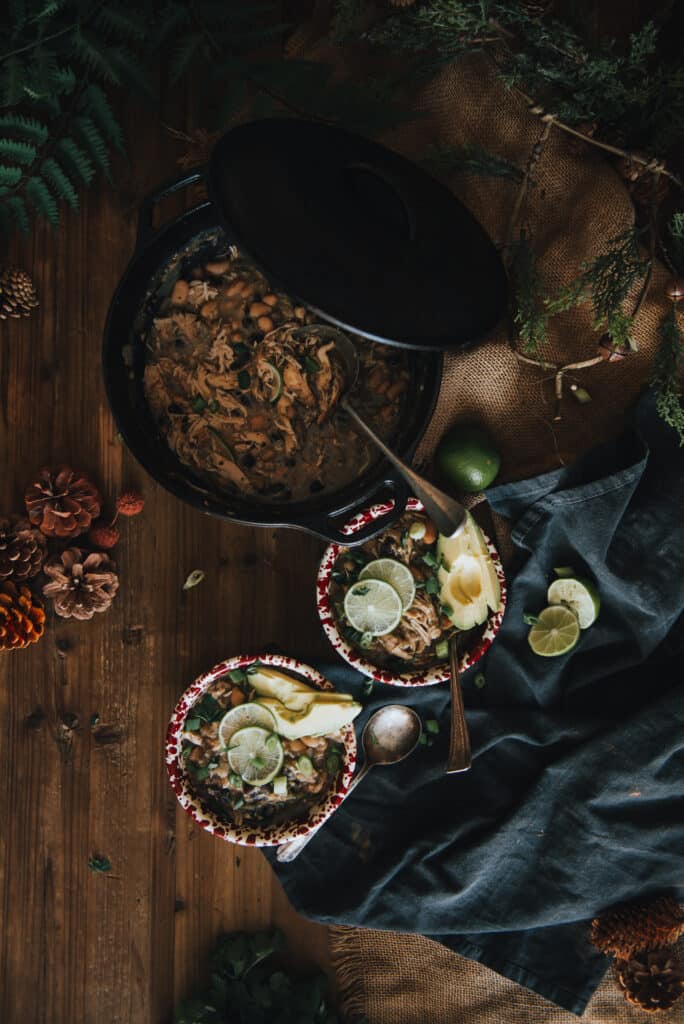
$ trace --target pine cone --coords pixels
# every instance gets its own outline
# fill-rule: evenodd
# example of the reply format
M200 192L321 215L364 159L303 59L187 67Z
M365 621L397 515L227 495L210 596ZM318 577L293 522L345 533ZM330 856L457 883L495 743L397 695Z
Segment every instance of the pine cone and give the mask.
M44 573L51 579L43 588L43 595L53 600L56 613L65 618L73 617L80 620L91 619L95 613L108 610L117 591L119 584L114 565L109 556L101 552L86 553L74 547L50 558L44 566Z
M0 650L11 650L25 647L39 640L44 630L45 614L43 606L26 585L17 586L11 581L0 583Z
M621 958L629 958L636 950L652 950L673 944L684 931L684 916L676 900L669 896L663 896L648 902L640 902L621 906L595 919L592 923L592 942L601 952Z
M30 317L32 309L36 308L39 304L33 283L28 273L15 266L1 266L0 271L0 319Z
M33 577L39 572L46 557L47 542L43 534L32 526L24 517L12 515L8 518L0 518L0 579L12 579L19 581Z
M620 987L624 990L626 999L646 1012L656 1012L669 1009L684 992L684 979L675 967L672 951L666 949L648 952L642 951L634 954L628 959L617 959L616 964L616 971Z
M144 498L139 493L132 491L121 493L117 500L116 505L117 513L124 516L130 517L138 515L144 509Z
M72 538L86 531L93 520L99 516L103 502L96 486L85 473L75 471L68 466L60 466L53 470L49 468L42 468L36 480L27 487L25 501L30 521L33 525L38 526L44 534L61 538Z

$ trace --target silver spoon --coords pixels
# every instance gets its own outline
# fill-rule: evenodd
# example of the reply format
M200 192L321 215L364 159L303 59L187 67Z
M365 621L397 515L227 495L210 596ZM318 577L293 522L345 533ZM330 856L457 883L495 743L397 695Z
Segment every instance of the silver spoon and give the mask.
M365 757L364 765L354 778L344 798L348 797L372 768L376 765L389 765L399 763L411 754L418 744L422 731L421 719L412 708L402 705L386 705L371 715L364 728L361 740ZM277 860L281 862L289 862L297 857L325 822L306 835L282 844L277 850Z
M405 478L415 495L423 504L429 516L442 536L449 537L459 534L466 522L466 511L463 506L417 473L393 452L387 446L349 402L348 396L357 381L359 370L359 356L355 345L341 330L325 325L311 325L301 328L302 336L318 335L324 340L332 340L344 363L345 371L345 389L340 398L340 404L355 423L382 452L385 456Z

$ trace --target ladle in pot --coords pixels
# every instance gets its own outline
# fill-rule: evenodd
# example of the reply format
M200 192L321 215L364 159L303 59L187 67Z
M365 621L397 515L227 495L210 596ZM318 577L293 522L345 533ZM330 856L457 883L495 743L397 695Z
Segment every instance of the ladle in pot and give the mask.
M359 356L355 345L341 330L325 325L311 325L300 329L303 337L318 335L323 340L332 340L345 368L345 387L340 398L340 404L347 414L403 476L411 488L414 495L422 502L429 517L444 537L452 537L461 531L466 521L466 511L460 503L446 494L412 469L387 446L351 404L348 397L357 380L359 371Z

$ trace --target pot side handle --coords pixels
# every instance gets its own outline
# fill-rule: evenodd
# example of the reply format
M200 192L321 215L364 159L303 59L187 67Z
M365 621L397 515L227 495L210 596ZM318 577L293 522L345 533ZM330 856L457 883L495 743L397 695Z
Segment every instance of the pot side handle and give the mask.
M330 542L340 544L346 547L355 547L370 539L394 524L404 512L410 495L409 488L401 476L392 477L388 474L376 483L373 489L358 508L353 506L343 512L345 522L349 521L353 516L372 503L372 497L383 488L390 490L395 505L392 511L373 521L351 534L345 533L333 521L342 515L338 512L334 517L324 512L316 513L300 518L297 525L306 530Z
M165 198L205 178L205 167L200 167L167 183L154 192L145 197L140 208L136 240L136 252L145 247L159 230L154 228L154 210L157 204Z

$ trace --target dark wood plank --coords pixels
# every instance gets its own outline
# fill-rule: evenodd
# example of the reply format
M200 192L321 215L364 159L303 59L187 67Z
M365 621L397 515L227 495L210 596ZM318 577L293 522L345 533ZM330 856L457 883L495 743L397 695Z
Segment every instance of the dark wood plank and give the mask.
M228 655L273 644L294 653L326 652L315 614L313 575L323 545L301 535L226 525L185 507L147 478L120 443L106 403L100 364L102 328L111 296L134 246L135 214L142 195L174 175L177 149L160 123L191 124L191 98L167 95L158 112L141 113L132 102L127 113L131 165L118 164L113 188L103 181L83 197L81 215L67 214L57 233L38 224L27 241L13 240L8 258L31 270L42 302L32 321L0 323L0 511L19 507L25 482L41 464L66 460L93 473L111 498L122 487L139 487L147 500L144 515L122 524L122 540L116 552L122 586L110 612L87 623L50 621L43 641L29 650L0 656L0 977L0 1019L5 1024L146 1024L168 1020L175 1000L188 994L204 972L207 952L219 931L269 926L275 920L298 940L304 961L326 961L325 930L296 918L260 852L239 849L206 835L178 808L163 767L163 742L168 717L179 694L198 673ZM92 874L87 861L94 852L108 856L113 866L111 874ZM206 571L204 584L183 594L182 581L194 567Z

